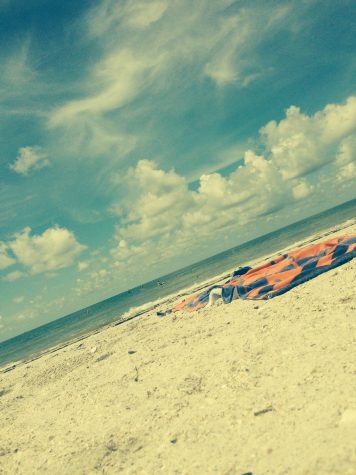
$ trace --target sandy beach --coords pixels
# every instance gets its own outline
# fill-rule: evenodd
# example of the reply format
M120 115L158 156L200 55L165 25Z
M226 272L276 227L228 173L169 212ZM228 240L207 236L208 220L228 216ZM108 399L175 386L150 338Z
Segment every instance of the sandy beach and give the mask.
M3 368L0 374L0 474L158 474L285 475L356 475L356 382L355 375L356 259L275 298L267 301L235 301L229 305L218 304L195 313L178 313L159 318L154 309L122 325L109 327L82 340L29 362ZM342 226L329 236L356 233L355 222ZM161 306L163 310L172 304L172 299Z

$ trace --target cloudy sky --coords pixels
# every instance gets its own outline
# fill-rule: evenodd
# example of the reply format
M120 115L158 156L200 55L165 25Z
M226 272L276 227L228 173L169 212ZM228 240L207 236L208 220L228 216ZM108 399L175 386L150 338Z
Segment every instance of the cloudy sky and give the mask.
M355 197L356 183L356 60L355 35L356 3L352 0L99 0L49 2L45 0L0 0L0 296L0 341L200 259Z

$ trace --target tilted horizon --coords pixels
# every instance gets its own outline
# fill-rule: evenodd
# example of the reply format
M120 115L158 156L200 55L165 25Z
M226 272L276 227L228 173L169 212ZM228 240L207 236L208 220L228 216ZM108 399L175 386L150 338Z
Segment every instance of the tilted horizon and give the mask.
M356 7L352 0L343 0L335 4L318 0L238 1L169 2L165 0L94 0L77 4L66 0L55 6L44 2L2 1L0 95L1 110L0 199L0 340L7 339L162 275L352 199L356 197L356 111L354 22Z

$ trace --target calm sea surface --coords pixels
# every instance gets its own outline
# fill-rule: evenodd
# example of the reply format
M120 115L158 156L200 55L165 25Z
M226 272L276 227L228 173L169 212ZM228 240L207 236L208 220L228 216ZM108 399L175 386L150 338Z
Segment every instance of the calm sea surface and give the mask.
M0 366L9 362L32 357L51 347L61 344L97 329L112 322L119 321L121 316L131 309L162 298L201 281L206 280L259 257L274 253L280 249L296 241L301 240L313 234L341 223L356 216L356 199L337 207L288 226L218 254L202 261L120 294L42 326L15 337L0 344Z

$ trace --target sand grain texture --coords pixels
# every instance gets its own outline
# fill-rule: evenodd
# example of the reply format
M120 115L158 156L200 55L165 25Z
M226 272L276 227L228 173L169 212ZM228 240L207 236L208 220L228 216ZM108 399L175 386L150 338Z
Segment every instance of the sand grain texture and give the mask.
M356 259L270 301L236 301L229 305L220 305L191 314L182 313L159 319L153 311L121 326L108 328L82 341L1 374L0 393L0 474L7 474L209 474L236 475L251 472L255 475L307 475L356 474L356 390L355 373ZM356 232L354 225L346 232Z

